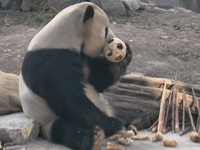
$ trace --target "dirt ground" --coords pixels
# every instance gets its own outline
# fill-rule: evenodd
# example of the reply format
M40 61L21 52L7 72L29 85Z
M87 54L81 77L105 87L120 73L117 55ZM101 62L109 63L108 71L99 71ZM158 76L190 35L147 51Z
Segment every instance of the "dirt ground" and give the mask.
M200 85L200 14L195 13L184 9L172 9L168 10L164 9L159 9L152 6L146 6L144 9L134 13L128 17L126 16L110 17L111 23L111 28L117 36L130 44L133 54L133 60L129 67L127 72L138 72L150 77L161 77L174 79L177 73L177 79L188 83ZM43 25L39 26L32 26L26 25L23 17L28 14L18 11L10 11L0 10L0 70L19 74L22 61L29 43L33 36L40 30Z
M200 85L200 14L195 13L184 9L172 9L168 10L164 9L160 9L152 6L146 6L144 9L134 13L128 17L126 16L110 17L111 23L111 28L117 36L130 44L133 54L132 62L128 68L127 73L134 72L138 72L144 74L145 76L169 78L174 79L176 75L178 80L192 84ZM33 12L28 12L24 13L19 11L6 11L0 9L0 70L17 74L19 74L22 62L29 43L32 38L44 25L34 26L26 25L24 18L24 16L31 14ZM144 142L140 143L136 142L133 146L125 149L141 149L141 146L145 146ZM178 148L187 149L189 147L195 150L199 148L199 145L189 146L184 145ZM155 149L155 146L148 144L145 149ZM163 149L163 147L158 145L158 149ZM29 149L33 149L35 148L31 145ZM182 143L186 142L181 139ZM46 147L50 150L51 148Z

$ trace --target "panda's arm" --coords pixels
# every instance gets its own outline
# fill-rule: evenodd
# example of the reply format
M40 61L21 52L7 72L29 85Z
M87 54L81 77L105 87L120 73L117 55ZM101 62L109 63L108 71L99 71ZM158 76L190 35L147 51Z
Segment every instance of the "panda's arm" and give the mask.
M132 53L129 45L127 43L126 45L127 49L126 50L126 55L123 60L117 63L115 63L108 61L105 57L101 56L100 56L93 58L88 58L87 61L88 66L90 71L89 73L88 80L95 88L97 91L101 93L102 92L110 86L114 84L123 74L125 74L127 67L132 59Z

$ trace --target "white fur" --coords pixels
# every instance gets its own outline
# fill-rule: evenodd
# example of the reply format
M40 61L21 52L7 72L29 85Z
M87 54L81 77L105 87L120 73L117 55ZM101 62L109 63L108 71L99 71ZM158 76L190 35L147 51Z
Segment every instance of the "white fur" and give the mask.
M94 88L93 86L87 83L88 84L84 84L85 88L84 88L86 95L95 105L97 107L103 112L107 115L110 116L114 116L113 112L107 101L103 96L103 94L98 93Z
M109 29L109 21L106 14L98 7L92 3L86 2L85 3L81 3L68 7L62 11L57 15L38 33L32 40L28 48L29 51L38 49L43 48L63 48L74 49L80 52L80 48L82 43L84 43L84 53L89 56L96 56L102 53L102 49L104 44L107 39L105 39L105 28L108 27ZM83 23L83 16L86 9L88 5L92 6L93 7L95 12L94 17ZM108 33L108 38L110 38L114 36L114 35L110 29Z
M44 100L35 94L28 88L23 79L20 73L19 87L20 91L20 98L22 105L23 110L26 115L31 118L37 118L37 120L40 124L42 128L41 129L42 134L48 139L50 139L50 131L52 123L56 120L56 116L54 115L45 101L46 100Z

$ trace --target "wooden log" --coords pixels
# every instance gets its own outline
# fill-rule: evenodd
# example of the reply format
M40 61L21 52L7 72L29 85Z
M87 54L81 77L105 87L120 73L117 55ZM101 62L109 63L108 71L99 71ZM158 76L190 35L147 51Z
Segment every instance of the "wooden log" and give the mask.
M121 77L120 82L123 83L129 83L142 86L154 87L158 88L161 87L162 83L165 81L168 89L173 85L175 81L173 79L159 78L155 78L143 76L136 74L135 74L131 73L133 74L128 74L124 76ZM185 90L186 94L188 94L192 95L192 93L191 84L186 83L178 81L177 82L177 89L180 91ZM195 90L197 98L198 97L200 97L200 86L198 85L193 85L194 90Z
M138 108L137 105L141 105L143 107L149 106L149 109L154 109L159 107L159 103L155 103L160 101L162 94L162 89L153 87L143 86L125 83L117 83L116 85L108 89L105 93L106 94L113 94L108 98L112 100L112 95L117 99L126 104L128 99L128 103L134 103L134 105L133 107L137 109ZM191 95L187 94L186 93L186 98L189 105L193 102L193 98ZM179 104L182 100L183 94L179 92L178 93L178 102ZM169 98L170 90L166 89L165 99ZM193 112L192 110L193 113L197 113L195 108L192 108ZM129 107L131 106L128 104L125 106ZM113 95L117 95L117 97L115 96ZM128 109L126 107L124 108ZM145 105L148 104L150 105Z
M156 78L144 77L131 75L126 75L122 77L120 81L116 83L116 84L105 91L104 94L105 97L113 108L117 115L116 116L127 121L127 120L132 121L133 118L139 118L141 113L147 113L152 112L153 115L156 116L149 126L147 128L155 122L158 116L160 108L160 101L162 94L162 86L163 82L166 82L167 88L165 94L165 100L169 99L170 94L172 86L174 85L174 81L168 79ZM181 86L185 89L190 88L191 90L191 85L189 85L178 81L176 82L177 86L177 103L180 103L179 108L181 110L183 109L180 105L182 106L183 100L183 96ZM187 103L191 106L191 112L194 116L195 121L196 121L197 115L196 106L192 104L194 104L193 96L191 95L189 89L186 95ZM188 110L186 108L185 116L186 114L185 120L186 125L187 123L191 121L189 119ZM196 92L196 95L200 95L200 91L197 86L193 86ZM182 121L182 111L179 111L180 115L179 119ZM199 96L196 100L200 100ZM137 120L141 120L141 118ZM182 123L181 121L180 126Z

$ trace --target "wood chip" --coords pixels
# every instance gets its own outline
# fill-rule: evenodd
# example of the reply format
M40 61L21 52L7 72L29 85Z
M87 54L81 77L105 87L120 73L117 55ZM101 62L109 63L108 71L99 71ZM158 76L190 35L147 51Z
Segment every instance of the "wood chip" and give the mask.
M190 133L190 139L194 142L200 142L200 136L197 132L193 131Z
M155 136L152 138L152 142L162 141L163 140L163 136L161 132L157 132Z
M175 147L179 144L174 140L166 139L163 141L164 146L169 147Z
M124 138L122 137L118 139L118 143L122 145L129 146L131 142L132 143L133 142L131 138Z
M145 134L145 135L138 136L134 136L130 139L137 140L150 140L150 137L149 136Z
M123 148L119 147L119 146L109 142L107 144L107 150L123 150Z

